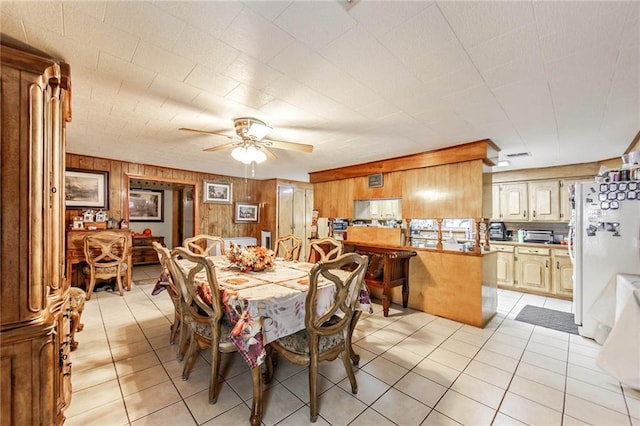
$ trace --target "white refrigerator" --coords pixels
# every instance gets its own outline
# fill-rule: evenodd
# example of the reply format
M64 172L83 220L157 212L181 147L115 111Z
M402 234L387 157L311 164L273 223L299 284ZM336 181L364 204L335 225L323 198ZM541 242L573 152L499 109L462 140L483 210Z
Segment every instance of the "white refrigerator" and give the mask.
M627 181L626 182L590 183L579 183L575 185L574 202L569 243L569 250L574 266L574 293L573 298L575 322L579 327L580 335L591 338L596 338L598 322L589 311L610 281L618 274L640 274L640 181Z

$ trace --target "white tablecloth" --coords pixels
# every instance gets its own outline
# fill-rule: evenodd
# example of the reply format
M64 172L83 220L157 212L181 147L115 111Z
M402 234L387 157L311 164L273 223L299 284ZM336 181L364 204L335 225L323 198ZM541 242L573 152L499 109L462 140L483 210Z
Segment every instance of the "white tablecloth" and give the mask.
M611 331L597 359L597 365L603 370L627 385L634 389L640 390L640 275L618 274L615 283L615 305L613 311L613 322Z

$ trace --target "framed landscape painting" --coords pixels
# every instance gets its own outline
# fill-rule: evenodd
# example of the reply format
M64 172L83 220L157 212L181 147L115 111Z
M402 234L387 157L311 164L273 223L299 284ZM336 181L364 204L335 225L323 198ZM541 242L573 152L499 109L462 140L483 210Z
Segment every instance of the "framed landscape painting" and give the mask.
M65 203L66 207L79 208L89 208L108 209L108 171L96 171L76 169L67 169L65 172Z
M160 222L164 221L163 216L163 191L139 190L129 190L129 219L131 222L136 221L156 221Z
M259 204L255 203L241 203L239 202L235 204L235 214L234 221L237 223L253 223L259 221Z
M216 182L212 181L204 180L204 185L203 192L204 196L203 203L219 203L230 204L232 201L232 183Z

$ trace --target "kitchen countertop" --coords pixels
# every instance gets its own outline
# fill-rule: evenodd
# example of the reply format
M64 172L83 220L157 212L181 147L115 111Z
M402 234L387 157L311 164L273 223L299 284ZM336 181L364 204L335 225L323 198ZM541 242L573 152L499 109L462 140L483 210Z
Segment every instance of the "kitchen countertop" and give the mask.
M565 244L553 243L555 244L533 243L522 243L511 240L506 241L489 241L490 245L509 245L513 246L532 247L537 247L555 249L559 249L565 248L569 247Z

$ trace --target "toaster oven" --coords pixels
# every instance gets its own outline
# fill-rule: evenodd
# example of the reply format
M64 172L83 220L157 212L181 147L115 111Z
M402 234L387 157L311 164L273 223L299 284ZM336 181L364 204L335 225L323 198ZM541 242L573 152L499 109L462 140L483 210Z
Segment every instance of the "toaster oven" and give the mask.
M533 243L540 243L549 244L553 243L554 238L553 231L537 230L527 230L525 234L524 242Z

